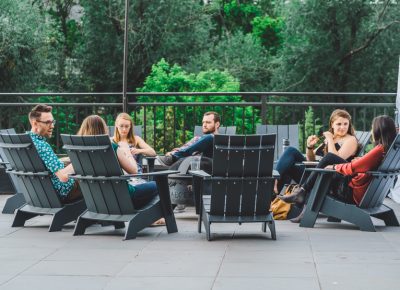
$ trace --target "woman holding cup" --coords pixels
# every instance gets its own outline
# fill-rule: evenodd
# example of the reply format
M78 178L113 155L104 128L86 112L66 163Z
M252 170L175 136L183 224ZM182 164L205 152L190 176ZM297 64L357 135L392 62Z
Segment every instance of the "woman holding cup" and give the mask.
M323 137L325 138L323 143L317 147L316 146L320 140L320 137L314 135L307 137L306 153L306 157L297 149L293 147L288 147L284 152L278 161L276 168L280 175L280 178L275 183L274 191L278 194L281 190L284 184L289 184L293 180L297 183L299 183L304 171L304 165L298 165L295 163L301 163L304 161L316 161L324 156L328 153L332 153L345 160L349 161L357 154L358 148L358 143L356 138L354 129L351 122L351 115L345 110L338 109L333 111L330 117L328 131L322 133Z

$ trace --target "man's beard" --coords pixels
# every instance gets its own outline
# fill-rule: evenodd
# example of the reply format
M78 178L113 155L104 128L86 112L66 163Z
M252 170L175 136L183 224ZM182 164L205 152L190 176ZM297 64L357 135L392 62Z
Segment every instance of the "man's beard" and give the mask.
M203 130L203 134L211 134L215 132L215 126L214 129L210 129L204 132Z

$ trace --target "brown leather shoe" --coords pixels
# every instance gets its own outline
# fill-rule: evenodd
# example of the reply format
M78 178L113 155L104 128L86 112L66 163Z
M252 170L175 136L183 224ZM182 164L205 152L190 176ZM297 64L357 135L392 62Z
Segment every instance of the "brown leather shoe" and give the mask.
M306 195L306 191L301 187L296 187L291 194L282 196L278 196L278 198L288 203L292 203L303 204Z
M300 214L297 217L290 219L291 222L296 223L300 223L302 218L303 218L304 215L306 210L306 205L304 205L302 210Z

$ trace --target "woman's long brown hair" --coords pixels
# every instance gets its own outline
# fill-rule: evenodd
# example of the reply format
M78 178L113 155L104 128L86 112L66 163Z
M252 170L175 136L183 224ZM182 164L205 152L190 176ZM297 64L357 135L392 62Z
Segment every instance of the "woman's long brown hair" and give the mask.
M381 144L384 148L385 152L387 152L396 136L397 133L395 124L392 118L386 115L381 115L383 116L378 116L373 119L372 126L372 135L374 143L375 146Z
M81 136L88 135L108 135L108 128L105 122L100 116L96 115L90 115L84 119L80 128L77 134L78 135L83 135Z

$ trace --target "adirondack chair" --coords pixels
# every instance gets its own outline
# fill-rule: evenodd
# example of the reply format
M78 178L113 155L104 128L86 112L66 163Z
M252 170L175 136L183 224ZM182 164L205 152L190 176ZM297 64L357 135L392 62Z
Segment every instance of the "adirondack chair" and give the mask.
M306 169L319 172L318 177L310 195L307 205L305 214L300 224L303 227L313 227L319 212L323 213L335 221L345 220L356 225L363 231L375 231L371 216L383 220L387 226L399 226L399 223L392 209L383 204L384 199L389 191L393 186L396 177L400 172L400 135L397 136L383 161L376 172L370 172L373 178L359 206L341 201L327 194L332 179L332 175L336 171L323 169Z
M237 223L258 222L262 223L262 231L266 233L266 224L270 228L272 239L276 239L275 226L271 211L269 211L273 189L274 179L273 174L273 157L276 134L270 135L253 135L243 136L216 135L214 141L213 171L211 176L203 171L189 171L193 176L193 184L195 194L201 193L196 198L196 202L200 203L201 210L198 222L198 231L201 232L201 222L204 222L207 240L211 241L210 223Z
M283 153L282 142L283 139L289 139L290 145L291 147L299 148L299 124L281 125L263 125L257 124L256 129L256 134L275 134L277 135L275 147L275 152L274 157L276 161Z
M220 126L218 130L219 134L229 135L233 135L236 134L236 126ZM195 126L194 132L194 136L200 136L204 135L202 130L202 126Z
M154 156L147 156L139 155L139 162L143 165L147 167L147 172L153 172L154 170L154 165L156 157ZM140 125L136 125L133 127L134 133L135 135L141 137L142 137L142 126ZM110 137L114 136L115 126L108 126L109 134Z
M370 143L371 133L370 131L356 131L355 134L359 144L359 149L357 153L357 156L362 156L365 152L366 147ZM287 218L290 219L298 216L301 212L302 208L298 207L297 205L293 204ZM314 168L318 165L318 161L308 161L306 162L300 163L296 163L296 166L304 166L307 168ZM311 172L312 171L305 170L299 183L302 185L309 176ZM328 220L334 222L338 220L332 217L329 217ZM285 190L286 186L287 185L282 189Z
M5 204L3 208L2 213L7 214L14 214L16 209L22 206L26 203L23 195L18 183L16 175L6 173L11 167L4 152L2 148L0 148L0 158L1 160L0 165L4 167L5 171L5 175L3 181L7 183L7 187L9 187L14 194L6 200ZM16 134L15 129L11 128L12 129L4 129L0 130L0 134Z
M9 172L17 177L17 181L25 199L26 203L17 210L12 227L19 227L24 226L25 221L39 215L54 215L49 228L49 232L56 231L60 231L65 224L75 220L86 208L83 200L78 201L70 204L62 204L59 196L55 190L50 179L51 175L47 170L36 149L29 134L0 134L0 148L2 148L11 168Z
M112 148L110 139L108 135L90 136L83 136L63 135L62 133L61 137L64 144L63 148L66 150L75 170L76 175L71 176L75 179L78 180L88 209L79 217L74 231L74 235L83 235L87 227L96 223L111 223L117 228L124 228L124 222L128 222L128 227L125 233L125 240L135 238L138 232L164 216L168 233L172 233L177 232L177 227L174 215L171 207L167 177L170 173L176 173L176 171L168 171L135 175L124 176L116 155ZM149 204L140 209L136 209L133 204L129 195L127 180L133 176L153 176L157 184L159 195L152 200Z

